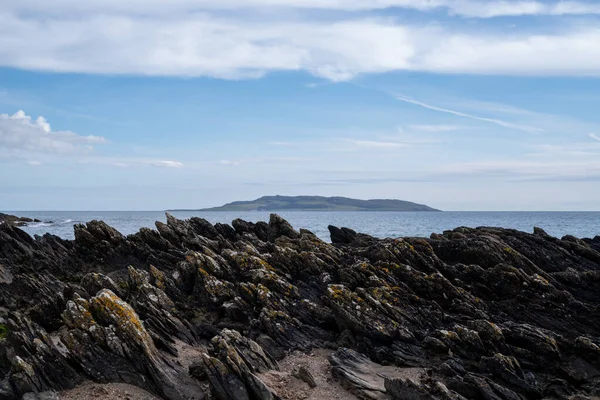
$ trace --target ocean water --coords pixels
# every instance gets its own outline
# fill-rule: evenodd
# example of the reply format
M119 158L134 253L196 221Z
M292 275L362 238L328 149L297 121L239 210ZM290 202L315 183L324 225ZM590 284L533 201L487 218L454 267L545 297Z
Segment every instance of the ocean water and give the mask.
M297 229L304 228L310 230L323 239L329 241L328 225L351 228L359 232L378 237L397 237L410 236L427 237L434 232L438 233L461 226L473 227L488 226L511 228L528 232L532 232L534 226L540 227L553 236L560 237L569 234L579 237L593 237L600 234L600 212L319 212L292 211L277 213L285 218ZM72 240L74 236L73 225L96 219L104 221L124 234L133 234L143 227L155 228L155 221L166 222L165 213L156 211L146 212L80 212L27 212L11 211L7 213L38 219L45 222L31 224L23 229L31 235L49 233ZM183 219L195 216L204 218L213 223L229 223L238 217L252 222L269 220L269 212L186 212L171 212L177 218Z

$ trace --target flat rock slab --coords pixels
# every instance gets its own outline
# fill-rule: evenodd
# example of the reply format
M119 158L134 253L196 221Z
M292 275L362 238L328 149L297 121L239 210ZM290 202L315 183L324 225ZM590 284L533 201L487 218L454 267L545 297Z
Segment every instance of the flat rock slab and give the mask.
M421 380L420 377L426 370L422 368L403 368L392 366L385 366L372 362L364 355L350 349L342 348L328 356L332 367L332 372L334 376L341 380L344 386L361 398L383 399L387 399L385 384L385 379L409 379L418 384Z

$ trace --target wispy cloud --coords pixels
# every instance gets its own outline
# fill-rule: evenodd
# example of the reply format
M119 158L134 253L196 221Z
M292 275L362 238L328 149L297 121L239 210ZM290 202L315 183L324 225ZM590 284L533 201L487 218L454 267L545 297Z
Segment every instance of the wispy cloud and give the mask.
M410 125L408 128L413 130L431 133L445 132L456 131L465 128L460 126L454 125Z
M96 165L120 168L137 168L152 167L170 169L180 169L186 165L182 162L173 160L167 160L133 157L121 156L117 157L113 156L87 156L75 159L75 163L83 165Z
M369 148L386 149L392 149L404 147L408 146L404 143L384 141L364 140L356 140L352 142L359 147Z
M597 135L593 133L591 133L590 132L589 137L597 141L600 141L600 136Z
M304 142L296 141L271 141L266 143L268 144L266 145L272 146L291 147L295 147L300 146L306 144Z
M517 124L503 120L478 116L446 108L440 107L434 105L404 97L396 96L395 98L400 101L416 105L420 107L465 118L495 124L503 127L522 131L530 133L539 133L544 131L543 129L535 127Z
M280 165L288 163L294 163L301 162L306 160L306 158L300 157L259 157L239 159L227 159L219 160L216 164L227 166L233 166L250 165L248 164L257 165L264 165L271 164L275 163Z
M156 161L150 161L149 164L155 167L168 168L181 168L185 165L184 164L178 161L166 160L160 160Z

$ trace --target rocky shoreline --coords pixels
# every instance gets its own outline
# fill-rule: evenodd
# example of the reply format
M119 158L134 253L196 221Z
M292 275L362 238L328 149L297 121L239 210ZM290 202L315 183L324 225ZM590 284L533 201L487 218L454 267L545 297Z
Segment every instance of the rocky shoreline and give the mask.
M0 225L0 399L59 399L58 392L95 382L132 385L167 400L212 399L301 399L333 398L331 392L348 399L591 399L600 397L600 238L580 239L570 236L555 238L536 228L533 234L498 228L459 228L427 238L378 239L343 228L330 227L332 243L325 243L307 230L296 231L283 219L273 214L269 222L252 223L236 219L231 225L211 223L198 217L180 221L167 214L167 223L156 222L156 230L144 229L126 237L99 220L76 226L73 242L49 234L32 238L10 222Z
M25 226L29 223L35 222L37 223L42 222L41 220L28 218L26 217L18 217L13 215L2 213L0 213L0 225L4 224L8 224L18 226Z

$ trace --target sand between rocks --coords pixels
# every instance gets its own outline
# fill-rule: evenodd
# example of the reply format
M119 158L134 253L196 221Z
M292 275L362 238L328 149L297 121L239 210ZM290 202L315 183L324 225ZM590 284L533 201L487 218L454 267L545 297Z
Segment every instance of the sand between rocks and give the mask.
M339 399L358 400L358 398L346 390L339 382L335 380L331 374L331 366L328 357L332 350L317 349L308 354L297 351L290 354L286 358L279 362L281 371L269 371L263 374L258 375L263 382L272 389L284 400L324 400ZM312 389L308 384L292 375L292 371L303 366L311 372L318 386Z
M121 383L98 384L96 383L88 382L71 390L60 392L58 397L62 400L108 400L112 399L117 400L162 400L159 398L142 389L132 385Z

